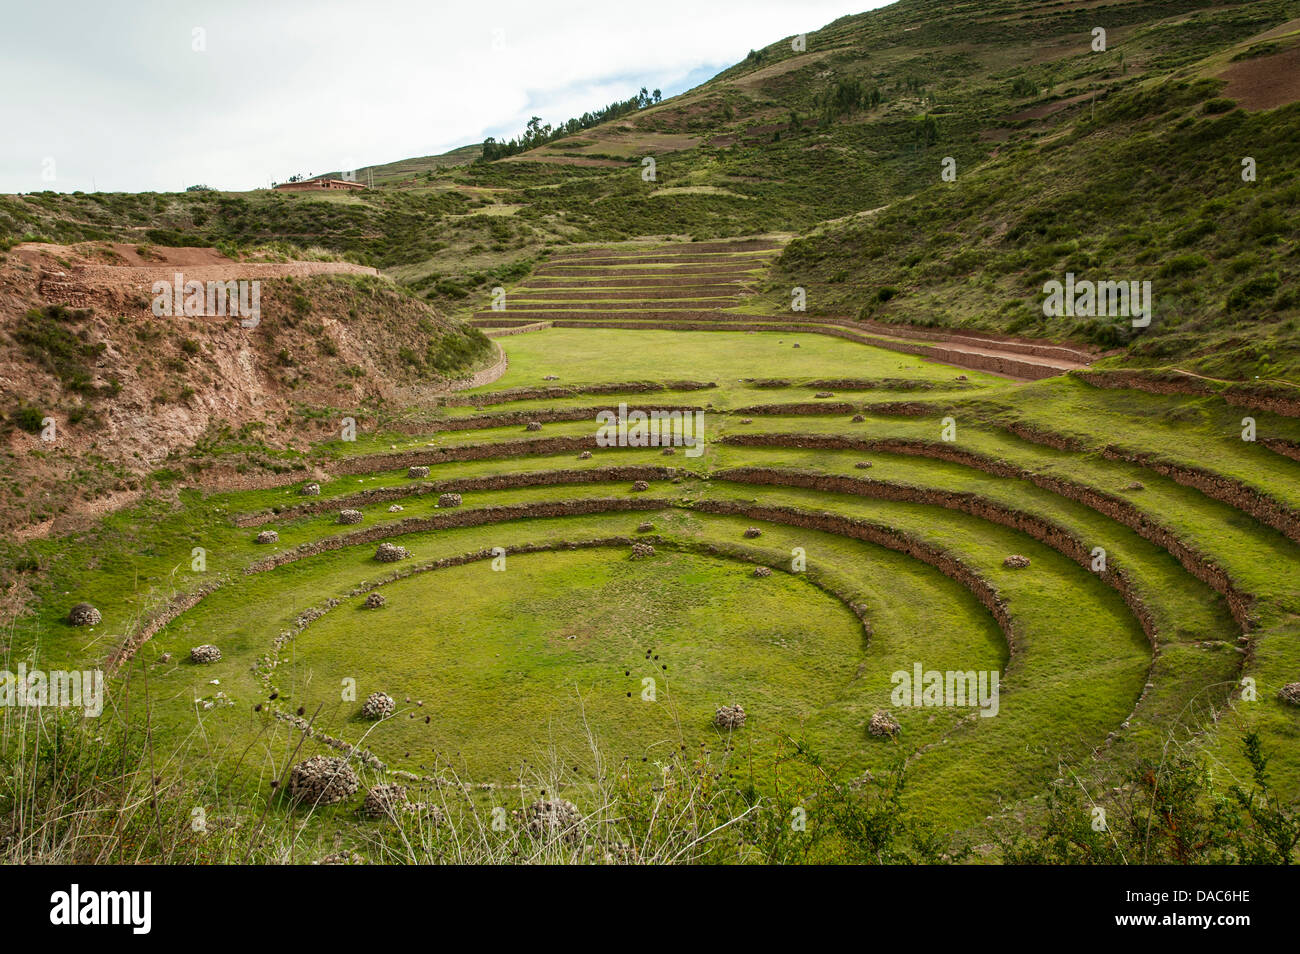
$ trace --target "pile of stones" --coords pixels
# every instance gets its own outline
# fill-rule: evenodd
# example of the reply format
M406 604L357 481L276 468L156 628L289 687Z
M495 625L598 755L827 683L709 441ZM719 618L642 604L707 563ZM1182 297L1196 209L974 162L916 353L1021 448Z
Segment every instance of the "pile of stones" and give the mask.
M353 769L344 758L315 755L294 766L290 773L289 792L291 799L309 804L332 804L342 801L359 790L359 780Z
M73 626L91 626L98 625L102 620L102 615L98 609L88 602L77 603L69 612L68 619Z
M720 707L716 712L713 723L720 728L730 730L738 729L744 726L746 719L746 714L743 708L738 704Z
M201 664L217 662L222 658L222 654L219 648L211 644L204 644L194 647L190 651L190 658L192 662Z
M770 577L772 574L772 568L764 566L760 566L755 568L752 575L757 578L761 578Z
M870 734L879 737L892 737L900 731L901 727L895 718L889 713L883 710L877 710L870 719L867 728Z
M438 507L459 507L462 503L462 496L458 493L444 493L439 496L438 503Z
M343 524L357 524L362 522L363 514L361 511L353 509L345 509L340 511L338 519L338 523Z
M391 715L395 710L395 699L383 692L377 691L371 693L364 702L360 714L367 719L378 720Z
M1003 562L1003 566L1008 568L1017 569L1027 568L1031 561L1025 556L1017 554L1013 554L1006 557Z
M410 466L408 469L408 478L413 479L421 479L429 477L430 469L428 466Z
M648 491L649 487L648 481L640 480L634 481L633 488L632 487L633 492L643 492Z
M862 470L869 469L874 465L868 461L860 461L854 464L856 469L860 469Z
M529 805L525 812L528 831L535 837L549 837L562 836L570 840L575 840L581 837L582 816L576 805L566 800L539 800Z
M832 392L826 391L820 391L815 394L815 398L820 399L826 399L830 398L834 396Z
M592 452L588 451L583 451L579 456L579 460L586 460L592 458Z
M256 544L270 544L278 542L279 538L278 532L273 530L265 530L258 533L255 539Z
M397 562L408 557L408 552L406 548L387 542L383 542L378 547L374 555L374 559L380 562L388 563Z
M370 593L363 602L362 609L375 609L380 608L386 605L386 599L382 594L376 593Z
M540 431L542 428L542 423L535 421L531 421L526 424L526 431L533 432Z
M300 495L305 496L319 496L321 492L320 484L312 482L303 486L300 491Z
M402 505L396 504L392 504L388 509L388 513L396 513L403 512L404 509Z
M1292 705L1300 706L1300 682L1293 682L1285 685L1280 689L1278 694L1280 699Z
M748 527L743 533L743 537L748 538L756 538L761 536L761 529L754 527Z
M852 416L851 423L862 423L865 421L865 417L860 414Z
M637 526L637 532L644 533L652 532L654 529L654 524L650 522L643 522Z
M409 804L406 787L395 783L382 783L371 788L366 794L362 808L363 814L370 818L383 818L396 819L398 815L409 808Z
M652 556L656 553L653 545L638 542L632 544L632 548L631 559L637 559Z

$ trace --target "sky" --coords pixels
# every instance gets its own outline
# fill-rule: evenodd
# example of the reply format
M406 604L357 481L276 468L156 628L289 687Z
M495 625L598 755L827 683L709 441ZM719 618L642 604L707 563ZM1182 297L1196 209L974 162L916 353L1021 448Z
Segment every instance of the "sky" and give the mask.
M7 3L0 29L0 193L43 191L177 191L199 182L225 191L259 188L297 173L315 174L439 153L492 136L507 139L519 133L533 114L553 124L635 94L641 86L670 95L692 88L764 44L821 27L842 16L885 5L883 0L383 0L346 3L333 0L123 0L110 3L69 0L62 3Z

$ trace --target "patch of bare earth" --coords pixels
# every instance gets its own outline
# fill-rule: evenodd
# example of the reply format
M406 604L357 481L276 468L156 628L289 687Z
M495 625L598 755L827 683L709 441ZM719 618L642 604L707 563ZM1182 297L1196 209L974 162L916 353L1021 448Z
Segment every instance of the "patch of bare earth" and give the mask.
M1300 42L1276 53L1231 63L1219 76L1228 82L1222 94L1247 109L1256 110L1270 109L1300 100Z

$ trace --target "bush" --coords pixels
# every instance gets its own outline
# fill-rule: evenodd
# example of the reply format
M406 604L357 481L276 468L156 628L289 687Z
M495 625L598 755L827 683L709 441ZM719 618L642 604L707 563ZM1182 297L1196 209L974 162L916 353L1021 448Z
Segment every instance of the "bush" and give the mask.
M38 408L21 402L10 414L11 421L22 430L35 435L42 430L42 422L45 416Z
M1159 277L1164 278L1177 277L1193 273L1208 266L1208 260L1203 256L1196 253L1176 256L1165 263L1159 270Z
M1270 298L1280 285L1280 278L1275 271L1256 276L1237 286L1230 293L1226 301L1226 308L1231 311L1243 310L1252 307L1262 307L1265 299Z
M60 305L52 305L42 308L32 308L18 322L14 337L29 357L57 379L69 390L84 394L94 394L91 377L90 361L106 350L103 343L90 344L87 340L88 332L76 333L69 326L85 319L90 313L86 311L72 311Z

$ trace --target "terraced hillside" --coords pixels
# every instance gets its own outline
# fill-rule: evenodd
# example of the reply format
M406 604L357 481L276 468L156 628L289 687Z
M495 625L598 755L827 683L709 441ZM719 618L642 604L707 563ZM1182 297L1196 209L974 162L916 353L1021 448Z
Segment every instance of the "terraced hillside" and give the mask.
M770 268L783 243L761 236L722 242L664 243L619 243L580 249L566 255L551 257L524 281L493 296L493 309L474 312L472 322L498 336L535 330L542 327L609 327L731 331L782 330L812 332L839 337L1031 381L1088 366L1098 354L1085 346L1035 343L1002 336L971 333L942 333L844 317L808 315L797 295L807 290L792 287L791 310L783 315L771 314L755 291L768 283Z
M228 824L263 810L307 824L308 842L377 849L386 829L352 815L365 791L313 811L273 796L272 783L309 754L347 756L368 786L395 782L452 817L561 796L592 817L586 836L600 842L599 805L609 786L656 779L678 758L721 779L747 777L768 796L793 741L840 771L886 777L899 756L906 761L908 808L954 842L997 858L1000 835L1032 826L1055 779L1067 779L1104 804L1137 760L1178 751L1210 758L1221 782L1250 777L1238 744L1247 729L1263 737L1279 791L1300 791L1300 712L1277 695L1300 671L1295 577L1300 564L1300 464L1275 448L1300 446L1295 418L1255 409L1261 441L1241 440L1240 410L1211 395L1197 400L1094 387L1075 374L1027 385L824 334L771 330L698 334L594 324L505 336L510 369L502 379L408 418L401 428L316 447L314 481L261 490L183 496L178 507L119 512L83 539L33 545L43 578L11 641L11 656L36 651L47 666L109 660L122 693L149 701L152 747L172 772ZM973 708L898 705L892 674L914 669L1000 674L996 715ZM702 414L702 442L693 446L601 446L596 415L619 406ZM816 806L820 778L787 766L786 784ZM70 607L87 600L103 615L89 630L68 624ZM743 727L715 728L715 709L741 704ZM902 730L879 738L867 730L877 713L889 713ZM372 692L393 703L376 722L362 714Z
M26 195L0 197L0 263L14 296L6 318L14 371L1 376L11 458L0 518L22 526L0 543L4 669L106 672L108 720L0 705L0 859L17 862L389 861L1258 863L1300 861L1300 438L1296 134L1300 1L1127 0L1115 3L902 0L769 45L682 97L630 101L612 122L573 125L528 150L472 148L375 167L375 189L345 194ZM300 254L302 269L382 273L283 278L254 337L226 324L157 326L140 289L89 289L96 260L279 267ZM1154 285L1149 325L1119 314L1048 315L1046 283L1074 274Z

